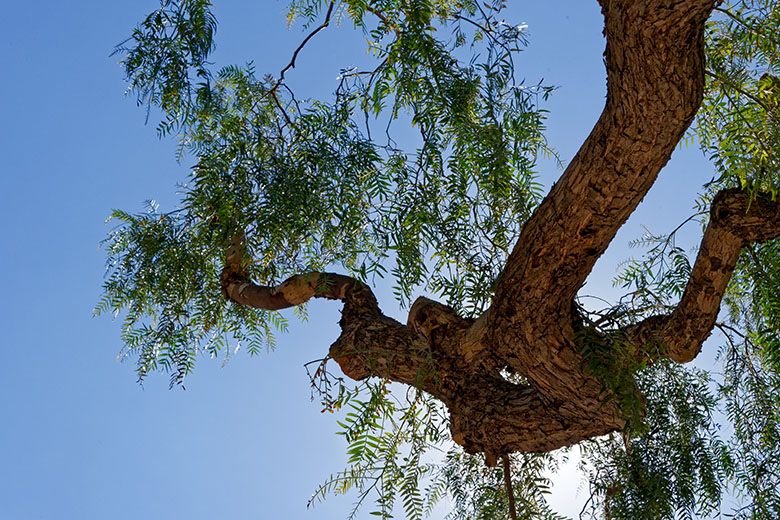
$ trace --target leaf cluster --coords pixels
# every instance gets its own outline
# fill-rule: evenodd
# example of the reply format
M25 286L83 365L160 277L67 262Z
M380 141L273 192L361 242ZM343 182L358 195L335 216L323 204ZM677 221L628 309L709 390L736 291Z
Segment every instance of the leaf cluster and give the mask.
M410 388L403 399L395 398L387 381L369 382L347 389L342 380L336 380L338 388L325 396L325 411L338 412L343 408L346 412L338 423L347 442L348 467L329 478L317 488L310 501L310 507L331 494L338 495L353 491L358 495L349 518L355 518L370 499L374 501L371 515L390 519L400 512L408 519L421 519L430 515L437 505L443 502L454 506L446 518L453 520L510 519L507 492L502 468L488 468L482 455L465 454L460 447L454 447L448 431L448 418L441 404L426 393ZM558 456L549 454L511 455L511 479L517 512L520 518L561 519L550 507L545 498L550 491L549 473L557 468Z
M110 220L120 221L104 242L109 256L104 295L94 310L96 314L111 313L122 318L124 348L118 358L135 357L139 382L151 372L161 370L169 373L171 386L182 384L184 377L191 372L198 354L204 353L215 358L222 350L226 359L244 343L250 352L259 352L262 348L274 346L272 327L282 330L286 328L285 318L259 310L228 305L220 291L218 279L222 266L215 261L215 255L205 247L192 248L193 242L197 243L196 230L181 212L160 213L155 203L150 202L146 213L132 214L116 210Z
M724 400L724 412L732 426L733 432L730 440L734 461L733 476L741 505L735 510L735 517L741 519L767 519L777 517L780 512L779 477L780 415L778 411L778 397L780 393L780 320L780 286L777 282L780 271L778 264L780 249L776 240L748 247L739 260L726 303L731 325L721 327L725 342L719 353L723 368L723 377L718 388Z
M742 0L716 8L717 16L708 25L707 72L705 98L697 118L696 133L701 141L702 149L710 155L720 174L716 184L722 187L743 187L754 193L761 191L776 195L780 184L780 89L778 51L780 47L780 8L774 0Z
M487 467L483 456L467 454L456 448L448 452L442 464L436 471L429 493L438 498L446 492L450 495L454 507L446 517L449 520L510 520L509 498L501 467L491 468ZM510 456L510 473L517 517L545 520L558 520L564 518L553 511L546 499L551 487L549 472L557 466L558 460L556 455L546 454L518 454Z
M409 389L404 400L395 399L390 392L389 381L369 382L347 391L339 391L341 399L327 403L331 411L344 407L346 413L338 423L348 444L346 469L330 477L317 488L310 501L309 507L324 499L329 494L344 494L355 489L358 497L348 518L355 518L369 497L375 501L370 515L391 519L395 510L402 509L406 519L422 519L434 504L422 491L425 479L429 477L435 466L424 459L424 454L432 447L438 447L448 439L442 405L426 394L416 389Z
M687 369L671 362L660 362L637 373L637 384L647 400L643 434L632 438L615 436L583 443L583 469L587 474L591 490L591 499L584 512L595 519L601 517L621 519L695 518L716 513L721 505L721 497L731 465L730 455L724 442L719 439L718 427L714 419L717 400L711 389L709 376L706 372Z
M250 342L250 353L259 349L245 332L250 328L269 341L274 324L285 325L278 314L235 309L220 301L215 283L225 251L235 236L244 236L246 271L260 284L273 285L293 274L334 267L366 281L391 273L399 300L408 304L414 291L424 288L444 296L451 305L466 313L477 314L487 305L509 249L540 197L533 170L537 154L547 149L542 134L544 114L534 104L550 90L516 83L513 60L524 40L522 29L497 20L504 4L420 0L412 2L300 1L291 3L290 18L301 15L309 26L331 8L364 31L378 66L373 70L344 72L331 98L299 100L284 79L257 75L254 65L214 67L208 60L216 25L208 0L164 0L118 48L131 88L148 107L160 107L162 118L158 133L178 137L180 161L192 156L197 160L181 187L178 207L153 216L117 211L119 226L108 236L109 269L100 310L117 314L130 310L123 323L129 353L143 353L140 374L161 367L183 375L190 371L197 351L221 350L237 338ZM402 149L393 138L397 126L414 129L420 137ZM384 145L372 137L387 115ZM174 284L187 288L171 292Z

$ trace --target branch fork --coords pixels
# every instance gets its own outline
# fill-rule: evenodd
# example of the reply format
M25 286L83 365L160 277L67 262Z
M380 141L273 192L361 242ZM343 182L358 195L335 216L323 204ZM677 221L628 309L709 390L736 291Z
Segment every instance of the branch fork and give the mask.
M420 388L443 402L449 410L452 438L469 452L483 452L491 465L507 454L517 452L545 452L622 429L626 424L613 401L604 395L603 382L585 370L578 331L581 326L573 301L593 266L653 184L701 105L704 80L704 26L717 0L600 0L605 23L608 94L602 115L569 166L523 228L496 289L490 308L476 320L462 318L446 305L421 297L411 307L406 326L382 314L372 291L364 283L342 274L314 272L296 275L273 287L252 283L243 264L244 236L235 237L228 248L220 285L226 297L235 303L270 310L288 308L318 297L343 301L341 334L330 349L330 356L350 378L381 377ZM668 316L654 316L620 332L637 347L638 355L650 356L645 345L662 346L661 353L680 363L694 359L715 324L722 298L743 246L780 236L780 204L763 194L753 199L738 190L725 190L715 197L696 263L680 303ZM506 368L520 376L523 383L512 382L501 376Z

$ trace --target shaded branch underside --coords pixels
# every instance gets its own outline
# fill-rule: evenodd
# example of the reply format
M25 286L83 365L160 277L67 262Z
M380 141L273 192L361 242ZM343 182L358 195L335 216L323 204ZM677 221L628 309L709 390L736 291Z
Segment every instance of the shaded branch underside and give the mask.
M383 315L369 287L349 277L330 273L311 273L295 276L276 287L257 286L243 274L240 239L229 250L221 281L224 294L235 303L271 310L294 306L316 297L343 301L341 335L330 348L330 355L350 378L382 377L421 388L442 401L449 409L453 439L470 452L484 452L492 464L504 453L548 451L623 428L621 416L611 403L604 404L601 381L585 372L576 332L578 321L573 304L576 293L617 232L648 191L693 118L701 102L704 78L703 29L716 0L601 0L605 23L608 93L605 108L593 130L560 179L524 227L499 283L490 309L475 321L461 318L444 305L421 297L412 307L405 325ZM668 316L654 316L622 332L637 346L654 345L677 363L694 359L715 323L721 301L742 246L780 236L780 205L765 196L750 202L744 193L724 190L713 201L710 220L689 283L677 308ZM499 374L507 368L518 374L527 384L510 383Z

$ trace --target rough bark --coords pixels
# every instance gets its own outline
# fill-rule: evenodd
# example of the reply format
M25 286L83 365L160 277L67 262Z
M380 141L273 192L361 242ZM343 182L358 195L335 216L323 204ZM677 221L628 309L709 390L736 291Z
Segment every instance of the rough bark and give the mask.
M765 241L780 236L780 203L761 193L753 200L747 193L737 190L723 190L715 197L711 206L709 223L703 237L691 275L681 300L669 316L653 316L626 330L629 341L638 345L656 345L660 352L679 363L689 362L695 358L715 325L722 299L742 248L749 243Z
M505 453L548 451L623 428L620 412L604 400L601 381L585 371L578 339L578 319L572 302L597 260L653 184L700 106L704 80L704 25L717 0L601 0L606 36L607 99L603 112L581 149L525 226L501 276L490 309L477 320L463 319L446 306L423 298L414 303L406 325L382 315L371 289L348 277L327 273L299 275L274 288L255 285L242 272L239 239L229 251L221 283L226 296L236 303L271 309L290 307L316 296L344 301L340 333L329 354L350 378L382 377L421 388L442 401L449 409L453 439L470 452L484 452L492 464ZM750 205L745 194L727 190L714 199L711 217L691 279L678 307L668 316L655 316L623 332L637 344L663 344L667 355L679 363L693 359L711 330L740 249L748 242L765 240L780 235L780 205L761 196ZM499 374L506 367L519 374L527 384L512 384Z

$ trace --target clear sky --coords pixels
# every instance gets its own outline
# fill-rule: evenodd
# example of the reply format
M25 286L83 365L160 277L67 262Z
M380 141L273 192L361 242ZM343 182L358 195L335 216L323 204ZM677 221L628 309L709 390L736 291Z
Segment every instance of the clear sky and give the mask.
M0 283L5 295L0 302L0 414L0 519L326 519L344 519L354 497L332 497L310 512L305 505L316 485L343 467L345 446L332 416L320 414L317 402L312 402L303 363L323 356L337 335L338 306L330 302L313 302L308 323L293 326L273 353L251 357L240 351L224 368L221 361L203 358L183 389L169 390L166 375L150 376L143 388L136 384L133 363L118 364L119 323L90 315L99 296L106 255L97 247L109 228L103 223L113 207L137 212L145 199L158 199L164 208L175 203L175 186L195 159L176 165L173 142L157 140L153 125L144 126L145 111L124 95L122 70L110 52L156 4L156 0L58 2L46 0L32 4L6 2L0 44L0 245ZM517 61L518 73L534 83L541 79L559 87L548 104L550 141L569 160L589 131L603 106L605 83L601 18L595 0L536 2L514 0L507 21L528 24L530 46ZM618 262L633 254L625 246L646 224L659 233L668 231L690 214L697 190L712 177L712 169L695 147L678 151L651 193L601 261L583 292L613 299L620 294L609 284ZM278 74L303 36L300 26L285 29L284 0L214 0L219 25L214 60L218 65L254 60L258 73ZM319 34L299 57L298 67L286 76L302 89L331 89L339 70L367 59L360 38L347 23ZM567 514L575 514L586 497L583 491L576 497L576 476L568 473L554 499ZM379 291L380 304L387 313L406 320L387 289ZM547 187L560 174L550 162L540 164L540 177Z

